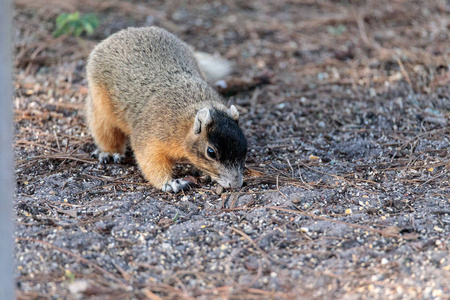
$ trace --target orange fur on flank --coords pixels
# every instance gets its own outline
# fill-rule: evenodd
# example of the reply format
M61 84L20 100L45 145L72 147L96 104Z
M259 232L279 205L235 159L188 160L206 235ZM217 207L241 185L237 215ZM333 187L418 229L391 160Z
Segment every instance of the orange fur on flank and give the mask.
M105 152L125 154L127 138L131 131L125 122L118 117L114 112L114 107L108 94L107 90L97 85L92 85L90 88L90 104L87 108L87 111L89 126L97 144Z

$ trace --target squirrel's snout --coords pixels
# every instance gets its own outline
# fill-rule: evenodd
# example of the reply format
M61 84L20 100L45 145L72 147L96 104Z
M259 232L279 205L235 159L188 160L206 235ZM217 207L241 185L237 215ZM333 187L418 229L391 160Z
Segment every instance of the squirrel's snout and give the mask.
M225 176L221 177L218 181L219 184L225 188L239 188L242 186L243 182L243 175L239 173L238 175L234 174L230 176Z
M243 177L240 173L238 176L236 176L235 180L234 180L232 185L230 186L233 188L238 188L242 187L243 181Z

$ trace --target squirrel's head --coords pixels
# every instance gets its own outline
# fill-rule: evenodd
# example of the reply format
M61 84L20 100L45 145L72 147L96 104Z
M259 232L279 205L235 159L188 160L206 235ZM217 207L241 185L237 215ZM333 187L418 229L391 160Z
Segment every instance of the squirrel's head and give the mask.
M192 130L191 138L188 146L191 154L190 160L200 169L208 174L221 185L226 188L237 188L242 187L244 166L247 152L247 141L243 133L238 124L239 114L236 108L232 105L226 112L212 108L203 108L197 112Z

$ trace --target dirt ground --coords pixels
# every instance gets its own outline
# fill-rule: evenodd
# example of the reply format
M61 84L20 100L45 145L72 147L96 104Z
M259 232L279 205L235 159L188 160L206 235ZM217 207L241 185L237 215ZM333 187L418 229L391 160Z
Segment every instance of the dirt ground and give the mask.
M15 256L18 299L450 299L450 176L449 129L450 105L450 3L446 1L371 0L359 1L303 0L220 1L105 1L15 0L15 85L14 114L17 193L15 202L16 244ZM95 148L83 117L83 103L86 96L85 63L89 52L100 40L124 27L154 25L166 28L202 52L219 53L235 64L235 72L227 79L230 89L224 92L227 103L236 105L241 113L241 124L250 145L243 188L218 194L216 186L185 163L176 167L175 175L197 181L196 189L175 195L158 191L146 184L130 152L125 164L100 165L89 155ZM62 12L96 13L101 23L93 36L53 38L54 20Z

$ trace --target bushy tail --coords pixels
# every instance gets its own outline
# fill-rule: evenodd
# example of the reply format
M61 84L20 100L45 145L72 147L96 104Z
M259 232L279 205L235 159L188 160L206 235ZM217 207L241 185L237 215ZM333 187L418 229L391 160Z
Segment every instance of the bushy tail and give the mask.
M232 64L227 60L223 58L218 55L213 55L203 52L194 52L195 56L197 60L199 67L203 74L205 78L210 84L214 84L217 81L224 78L224 77L232 72Z

